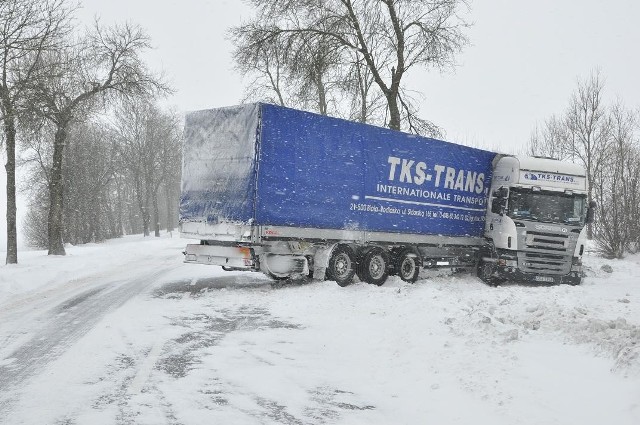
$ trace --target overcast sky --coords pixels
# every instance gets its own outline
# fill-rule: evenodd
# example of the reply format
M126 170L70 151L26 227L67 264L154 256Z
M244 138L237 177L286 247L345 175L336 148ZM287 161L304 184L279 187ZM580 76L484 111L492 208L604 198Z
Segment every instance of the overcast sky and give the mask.
M458 58L459 65L456 70L445 74L421 71L410 74L411 88L422 92L425 97L421 105L421 115L443 128L447 139L508 152L518 152L525 145L535 124L564 109L579 77L584 79L592 70L600 69L606 80L606 93L611 101L618 97L631 107L640 107L640 0L541 0L535 1L477 0L472 2L471 19L475 25L467 32L472 44ZM94 16L99 16L104 24L126 21L141 24L148 32L156 49L148 55L150 67L164 71L177 91L167 102L182 111L233 105L239 102L243 93L243 81L233 70L230 53L231 44L225 37L226 29L251 17L251 9L239 0L84 0L79 19L89 25ZM3 166L0 175L1 192L0 213L0 251L5 250L5 177Z
M442 127L448 138L507 150L525 144L536 122L564 109L578 77L583 78L598 67L606 79L606 90L612 99L618 95L630 105L640 106L640 0L542 0L534 1L494 0L471 1L471 19L475 25L467 32L472 44L458 57L459 67L446 74L418 70L409 76L412 87L426 95L421 107L421 115ZM243 92L242 79L233 72L230 54L231 44L225 37L225 29L251 17L251 9L241 0L108 0L84 0L83 19L90 20L93 15L100 15L105 23L126 20L139 23L148 30L156 47L150 59L155 67L162 67L178 91L170 101L183 111L238 104Z

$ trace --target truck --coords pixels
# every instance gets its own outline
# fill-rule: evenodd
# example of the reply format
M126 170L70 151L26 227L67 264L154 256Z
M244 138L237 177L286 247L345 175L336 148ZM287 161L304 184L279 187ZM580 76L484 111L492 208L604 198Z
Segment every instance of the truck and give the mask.
M582 276L582 256L585 250L586 239L586 226L594 221L595 201L588 202L587 177L583 166L549 158L500 155L494 160L489 207L486 215L484 236L487 243L482 249L478 263L478 276L488 283L496 284L506 280L545 283L565 283L573 285L580 284Z
M259 271L277 280L306 275L318 280L329 279L344 287L356 278L369 284L382 285L391 274L409 282L415 282L424 268L474 269L480 278L492 286L509 280L549 283L580 284L586 225L593 218L593 205L587 205L587 183L584 168L552 159L511 156L375 126L263 103L188 112L185 119L179 229L183 237L199 241L185 246L185 263L217 265L226 270Z

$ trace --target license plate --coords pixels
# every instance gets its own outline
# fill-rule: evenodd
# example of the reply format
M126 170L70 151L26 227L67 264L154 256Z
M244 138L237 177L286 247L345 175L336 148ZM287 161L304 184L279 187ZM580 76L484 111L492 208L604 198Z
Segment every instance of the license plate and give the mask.
M552 277L548 276L535 276L534 279L535 281L544 282L553 282L556 280Z

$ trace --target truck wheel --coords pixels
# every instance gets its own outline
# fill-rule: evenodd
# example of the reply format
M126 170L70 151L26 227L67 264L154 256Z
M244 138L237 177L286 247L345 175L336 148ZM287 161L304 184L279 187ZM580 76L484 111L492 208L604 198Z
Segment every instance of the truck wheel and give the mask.
M364 255L361 262L359 275L361 279L370 284L374 284L380 286L384 284L388 276L389 260L389 256L382 248L376 247L367 251Z
M569 280L568 283L571 286L578 286L581 284L582 278L583 277L576 277L576 278Z
M478 264L477 273L478 277L484 282L490 286L497 286L499 283L499 279L496 278L494 274L495 269L495 265L491 262L487 262L480 260Z
M404 281L411 283L417 281L422 263L421 259L416 253L416 252L410 249L406 249L401 251L397 258L395 266L397 275Z
M355 256L352 249L344 245L340 245L334 249L330 257L326 273L330 280L335 280L338 285L342 287L348 286L352 281L355 271L355 262L354 260Z

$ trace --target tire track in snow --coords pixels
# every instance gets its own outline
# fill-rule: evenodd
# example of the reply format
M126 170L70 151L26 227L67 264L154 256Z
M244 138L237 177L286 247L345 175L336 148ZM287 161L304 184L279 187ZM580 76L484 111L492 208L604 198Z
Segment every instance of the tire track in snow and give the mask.
M129 280L120 278L108 281L64 300L48 312L45 318L47 325L34 334L31 338L15 349L7 358L0 362L0 417L3 417L20 395L20 390L30 378L45 370L46 366L61 356L71 346L103 319L106 314L117 309L129 300L150 288L163 274L179 265L173 265L163 268L148 276Z
M165 341L158 341L153 346L143 361L128 388L128 394L133 395L141 393L144 386L148 380L152 372L152 370L160 358Z

